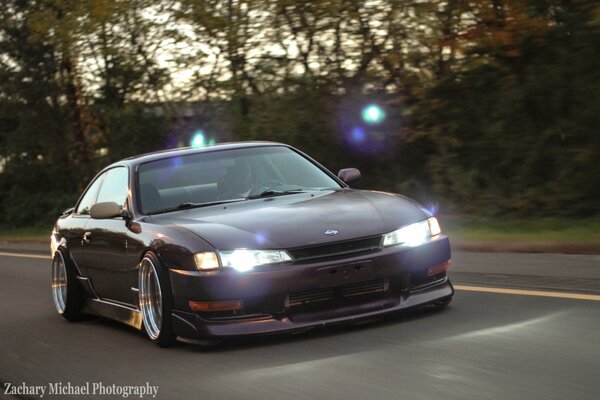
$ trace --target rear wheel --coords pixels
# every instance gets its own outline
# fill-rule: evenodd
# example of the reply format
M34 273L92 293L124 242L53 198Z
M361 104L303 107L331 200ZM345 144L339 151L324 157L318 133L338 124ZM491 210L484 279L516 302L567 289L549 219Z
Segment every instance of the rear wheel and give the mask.
M63 254L58 250L54 256L52 263L52 291L53 301L57 312L69 321L76 321L82 318L81 308L82 302L82 295L81 290L76 281L76 274L73 266L65 261Z
M157 256L150 252L144 256L140 264L139 271L138 285L139 293L139 307L142 315L143 325L146 333L151 340L161 347L168 347L175 343L176 337L173 331L171 318L172 304L171 290L167 272L162 268Z

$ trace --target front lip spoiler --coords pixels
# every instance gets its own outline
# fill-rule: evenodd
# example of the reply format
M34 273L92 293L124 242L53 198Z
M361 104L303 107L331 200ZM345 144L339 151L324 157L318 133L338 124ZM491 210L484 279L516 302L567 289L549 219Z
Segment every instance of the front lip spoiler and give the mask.
M454 288L447 278L445 281L427 288L418 289L400 297L400 301L392 307L368 312L354 314L354 315L302 322L295 322L287 317L277 318L263 318L224 322L218 321L209 321L193 313L176 310L173 311L173 326L177 334L182 337L192 339L223 338L232 338L250 335L259 335L281 333L314 327L350 323L394 313L400 311L427 304L453 296Z

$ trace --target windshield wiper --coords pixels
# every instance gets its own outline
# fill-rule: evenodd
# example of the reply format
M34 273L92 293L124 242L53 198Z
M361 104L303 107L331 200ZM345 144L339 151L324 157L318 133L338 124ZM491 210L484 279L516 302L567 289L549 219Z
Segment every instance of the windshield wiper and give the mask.
M186 202L182 203L175 207L172 207L156 210L151 211L146 214L151 215L188 209L204 207L222 204L237 202L246 200L246 198L235 198L237 199L220 200L208 202L198 203L190 202Z
M292 194L300 193L304 193L306 191L302 189L284 190L285 191L269 189L264 191L259 194L248 196L247 199L256 199L265 197L278 196Z

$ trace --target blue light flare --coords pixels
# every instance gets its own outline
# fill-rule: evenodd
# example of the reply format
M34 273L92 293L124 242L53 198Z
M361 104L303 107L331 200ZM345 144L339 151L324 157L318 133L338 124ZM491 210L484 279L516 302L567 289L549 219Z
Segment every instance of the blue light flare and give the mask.
M183 161L181 157L174 157L176 158L172 158L170 162L172 167L176 169L177 168L178 168L182 165Z
M255 232L255 240L258 245L264 245L267 241L267 236L265 233L261 232L257 232L256 234Z
M206 146L206 140L203 131L199 130L194 133L194 134L191 140L190 145L190 146L194 148L198 148Z
M359 143L364 141L366 137L365 136L365 132L363 128L359 127L355 127L352 131L352 140L355 142Z
M385 112L380 106L373 104L366 106L362 111L362 117L365 122L371 124L377 124L382 122L385 118Z
M439 210L439 204L435 203L430 203L426 205L425 206L425 210L430 213L431 216L436 216Z

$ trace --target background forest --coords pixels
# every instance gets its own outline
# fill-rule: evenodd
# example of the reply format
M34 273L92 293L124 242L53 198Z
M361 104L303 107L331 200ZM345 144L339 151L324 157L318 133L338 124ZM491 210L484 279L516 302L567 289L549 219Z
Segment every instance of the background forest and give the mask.
M404 193L446 213L500 217L597 216L600 192L600 2L591 0L372 0L362 1L336 0L3 0L0 5L0 226L8 228L50 224L59 212L73 205L81 191L98 169L118 159L145 152L188 145L200 131L208 141L267 140L286 142L310 154L333 170L354 165L364 173L360 187ZM377 121L368 121L363 113L372 105L378 107Z

